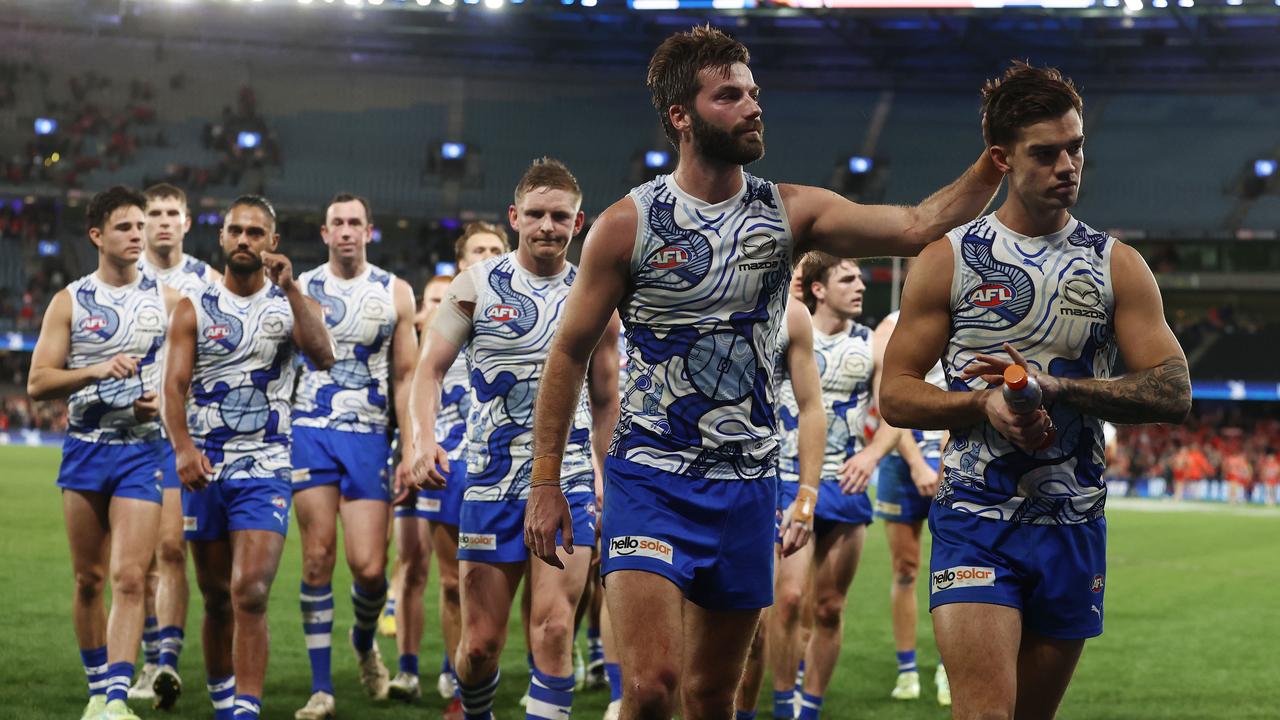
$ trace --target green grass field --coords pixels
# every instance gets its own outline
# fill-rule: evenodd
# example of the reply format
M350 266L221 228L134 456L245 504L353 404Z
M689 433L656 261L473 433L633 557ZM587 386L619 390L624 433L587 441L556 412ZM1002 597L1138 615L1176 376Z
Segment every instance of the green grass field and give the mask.
M1150 512L1115 501L1111 512L1106 635L1090 642L1059 716L1066 718L1280 718L1280 684L1274 671L1280 630L1280 512L1214 508L1203 512ZM0 528L0 717L77 718L84 704L84 681L69 616L72 581L55 477L59 455L55 449L0 448ZM825 718L946 718L949 714L928 699L909 704L888 700L895 672L888 607L889 564L881 525L872 526L861 568L850 595L843 655L825 705ZM299 552L295 525L272 596L272 651L264 702L265 718L288 719L309 695L309 673L298 612ZM334 583L337 606L333 663L340 716L383 719L438 717L443 704L432 691L441 649L436 622L434 585L428 591L428 625L421 656L426 699L412 706L367 701L356 684L354 659L344 640L350 623L349 578L341 562ZM201 605L197 594L193 598L181 668L187 689L171 718L209 718L212 714L204 689L199 637ZM515 630L503 659L504 680L495 711L500 720L524 717L515 703L527 684L522 638ZM920 656L926 696L932 697L932 671L936 663L922 582ZM580 694L575 703L576 718L599 718L607 702L607 691ZM384 656L394 671L394 643L380 638ZM158 711L138 709L144 717L162 716ZM768 716L768 699L761 703L761 717Z

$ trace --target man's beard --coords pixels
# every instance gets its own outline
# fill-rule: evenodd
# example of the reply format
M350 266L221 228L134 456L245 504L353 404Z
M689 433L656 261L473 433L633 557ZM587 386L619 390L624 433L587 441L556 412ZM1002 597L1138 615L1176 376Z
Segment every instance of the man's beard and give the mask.
M692 129L695 147L703 155L713 160L741 166L749 164L763 157L765 152L763 137L764 126L761 120L753 121L751 129L760 131L760 140L759 144L748 143L743 137L732 131L723 130L708 123L701 118L696 111L691 111Z
M263 262L261 256L251 253L244 253L238 250L227 257L227 267L232 272L241 275L249 275L261 271L263 267Z

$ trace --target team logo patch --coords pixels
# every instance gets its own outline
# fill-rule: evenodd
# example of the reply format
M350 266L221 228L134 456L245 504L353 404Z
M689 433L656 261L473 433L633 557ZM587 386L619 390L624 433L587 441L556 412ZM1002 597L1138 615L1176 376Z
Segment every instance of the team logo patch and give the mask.
M483 550L494 551L497 549L496 534L463 533L459 533L459 548L466 550Z
M193 532L198 530L198 518L191 516L183 516L183 530Z
M999 307L1014 299L1015 295L1013 291L1008 285L1001 283L988 283L980 286L972 291L969 296L969 300L973 305L986 308Z
M100 315L92 315L83 319L80 324L81 329L90 332L96 332L105 329L107 325L107 321L105 317Z
M1074 277L1067 280L1061 287L1061 296L1064 301L1059 309L1059 315L1086 318L1092 320L1107 321L1107 316L1102 307L1102 298L1100 288L1092 281L1083 277Z
M204 337L209 340L213 341L217 341L225 339L230 335L229 326L222 324L209 326L204 332Z
M886 501L876 500L875 503L875 510L881 513L889 515L898 515L902 514L902 508L900 504L887 502Z
M674 550L671 545L654 538L645 536L621 536L610 539L610 558L645 557L662 561L668 564L673 564Z
M673 246L664 246L654 253L650 262L650 266L656 269L669 269L681 266L689 262L690 258L689 252L684 248Z
M440 498L418 497L418 510L426 512L439 512L443 506Z
M1095 593L1101 593L1104 588L1104 576L1100 574L1096 574L1093 579L1091 589Z
M310 469L306 468L298 468L292 470L291 479L293 483L298 483L305 482L310 479Z
M510 322L520 318L520 310L514 306L503 304L498 304L488 308L485 313L488 318L496 322Z
M288 506L288 502L284 497L280 496L274 496L270 501L273 506L279 509L286 509Z
M743 255L748 258L759 260L772 257L777 247L777 241L771 236L767 234L758 234L747 237L742 243Z
M951 589L969 587L993 587L995 583L995 572L994 567L957 566L940 571L931 574L931 594Z

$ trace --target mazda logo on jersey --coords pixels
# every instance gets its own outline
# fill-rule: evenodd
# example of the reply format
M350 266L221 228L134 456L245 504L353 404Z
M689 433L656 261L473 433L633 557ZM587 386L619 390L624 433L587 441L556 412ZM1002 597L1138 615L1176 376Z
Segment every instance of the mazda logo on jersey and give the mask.
M1066 281L1062 287L1063 297L1071 303L1084 307L1098 307L1101 303L1100 290L1094 283L1083 278L1073 278Z
M213 341L223 340L229 336L229 329L227 325L218 324L220 325L212 325L205 330L204 335L206 339Z
M690 255L686 249L679 247L667 245L661 248L654 253L650 262L650 266L656 269L670 269L686 264L690 259Z
M973 305L986 308L998 307L1014 299L1014 292L1007 285L1000 283L988 283L980 286L970 293L969 300Z
M488 318L496 322L500 322L504 323L516 320L520 315L519 309L511 305L499 304L488 308L485 313Z
M747 237L742 243L742 252L745 257L753 259L762 259L771 257L774 253L777 246L777 242L772 236L765 234L758 234Z
M104 316L96 315L86 317L82 320L80 325L82 329L86 331L95 332L104 329L107 325L107 321Z

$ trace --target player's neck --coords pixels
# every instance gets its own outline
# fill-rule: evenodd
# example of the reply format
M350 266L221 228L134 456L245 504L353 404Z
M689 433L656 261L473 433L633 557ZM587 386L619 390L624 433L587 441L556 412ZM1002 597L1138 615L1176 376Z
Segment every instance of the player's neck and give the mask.
M368 266L367 259L363 257L352 258L348 260L337 258L331 256L328 263L330 273L334 276L341 279L348 280L354 279L362 274Z
M182 247L180 243L170 248L162 250L148 247L144 249L144 252L147 263L156 268L162 270L167 270L176 267L181 261L183 254Z
M676 184L684 193L704 202L714 205L729 199L740 193L744 184L742 166L735 164L727 164L708 159L689 147L682 147L678 164L672 176Z
M241 274L226 266L223 275L223 284L231 292L242 297L248 297L254 295L262 290L267 283L265 272L258 270Z
M1008 229L1031 238L1036 238L1051 235L1063 229L1070 220L1070 214L1067 208L1044 213L1035 213L1021 203L1011 199L1006 201L995 213L996 219Z
M852 320L839 316L825 305L818 305L812 315L812 322L814 329L823 334L829 336L848 331L852 324Z
M96 273L97 279L102 283L114 287L122 287L132 284L137 280L138 274L136 262L114 261L100 254L98 267Z
M514 255L516 263L525 270L538 276L549 277L557 275L563 271L567 263L566 255L561 254L548 258L537 258L529 251L525 245L521 243Z

